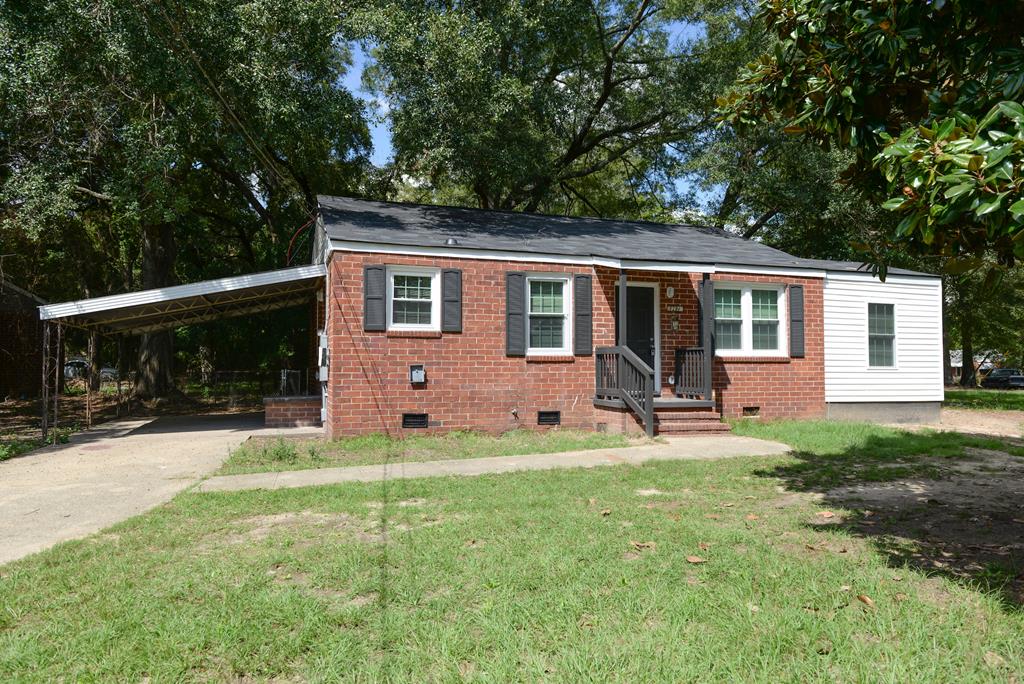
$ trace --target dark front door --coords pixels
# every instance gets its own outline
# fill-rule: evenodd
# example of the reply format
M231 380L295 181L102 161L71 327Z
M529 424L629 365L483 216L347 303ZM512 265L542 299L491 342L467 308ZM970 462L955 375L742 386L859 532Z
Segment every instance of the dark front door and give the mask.
M627 346L653 369L655 368L655 311L654 304L655 296L654 288L639 286L627 286L627 329L626 340Z

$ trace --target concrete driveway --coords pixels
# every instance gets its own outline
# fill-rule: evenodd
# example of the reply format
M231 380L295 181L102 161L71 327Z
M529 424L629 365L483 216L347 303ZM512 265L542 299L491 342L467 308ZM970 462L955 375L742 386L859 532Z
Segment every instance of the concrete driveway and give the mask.
M149 418L111 422L74 436L69 443L44 448L0 464L0 565L47 548L61 541L83 537L162 503L216 469L232 450L252 435L288 432L263 428L262 413L229 415ZM299 428L302 432L317 433L317 429Z

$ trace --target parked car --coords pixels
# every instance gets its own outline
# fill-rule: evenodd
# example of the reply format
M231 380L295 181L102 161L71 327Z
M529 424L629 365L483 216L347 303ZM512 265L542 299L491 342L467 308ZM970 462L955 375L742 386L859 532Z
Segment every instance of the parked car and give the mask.
M71 357L66 360L64 367L64 375L65 379L83 378L87 375L88 363L86 359L78 357Z
M88 375L89 364L87 359L80 357L71 357L65 362L64 369L64 375L66 379L85 379ZM100 380L103 382L112 382L118 380L118 370L114 367L108 366L104 366L99 369Z
M991 371L981 382L982 388L999 389L1024 389L1024 374L1020 369L1006 368L999 368Z

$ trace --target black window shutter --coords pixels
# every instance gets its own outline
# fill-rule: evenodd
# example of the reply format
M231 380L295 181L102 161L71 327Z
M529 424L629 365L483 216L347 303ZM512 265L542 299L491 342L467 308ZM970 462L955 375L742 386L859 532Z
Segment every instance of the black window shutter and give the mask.
M526 356L526 322L525 299L525 274L518 272L508 272L506 276L506 352L507 356Z
M364 266L364 331L386 331L386 270L384 266L378 265Z
M462 271L455 269L447 269L442 271L441 292L442 303L441 320L441 331L446 332L462 332Z
M592 354L592 277L588 275L576 275L573 281L574 289L573 293L574 311L574 335L573 354L587 356Z
M790 349L790 357L803 358L805 354L804 293L803 285L789 285Z

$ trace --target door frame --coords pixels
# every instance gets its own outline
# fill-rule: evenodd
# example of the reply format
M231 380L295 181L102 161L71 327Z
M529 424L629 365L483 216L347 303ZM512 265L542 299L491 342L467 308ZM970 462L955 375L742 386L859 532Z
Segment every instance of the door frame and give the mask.
M655 348L654 357L654 369L656 382L655 387L655 396L659 396L663 385L663 379L661 375L661 338L660 315L660 281L636 281L626 280L627 291L629 287L645 287L653 289L654 329Z

